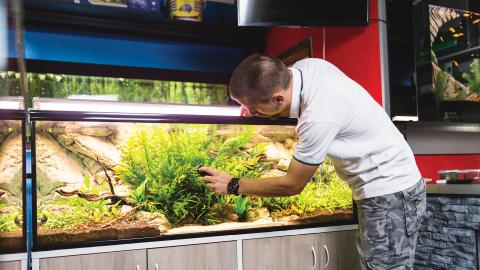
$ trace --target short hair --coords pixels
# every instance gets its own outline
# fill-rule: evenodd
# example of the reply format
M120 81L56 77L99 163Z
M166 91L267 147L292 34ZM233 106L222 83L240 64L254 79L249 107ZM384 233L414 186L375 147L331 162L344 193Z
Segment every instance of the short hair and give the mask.
M263 103L267 102L275 91L288 88L291 80L288 68L286 66L281 60L276 57L265 54L253 54L244 60L237 66L232 75L229 86L229 89L231 97L236 99L245 98L250 101L259 101Z

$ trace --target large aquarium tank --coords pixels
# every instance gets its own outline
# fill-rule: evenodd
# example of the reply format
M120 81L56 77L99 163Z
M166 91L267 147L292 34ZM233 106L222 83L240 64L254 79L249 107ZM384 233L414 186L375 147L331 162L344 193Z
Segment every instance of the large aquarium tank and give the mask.
M352 193L348 186L336 176L332 163L328 160L322 164L301 194L289 197L273 198L246 196L219 196L209 189L197 171L199 166L209 166L223 170L237 177L261 178L286 174L297 139L294 119L269 120L239 117L239 106L217 106L119 103L113 102L36 99L30 116L33 125L34 199L36 203L34 249L41 250L54 248L116 243L120 241L146 241L297 228L314 226L348 224L354 222Z
M24 176L25 169L23 156L25 143L24 142L24 120L23 99L16 97L0 97L0 254L9 253L22 252L26 250L24 218L25 209Z
M417 75L416 79L418 83L419 111L420 120L459 122L480 122L480 12L480 6L477 1L420 1L414 9L415 15L415 33L417 49L416 56Z

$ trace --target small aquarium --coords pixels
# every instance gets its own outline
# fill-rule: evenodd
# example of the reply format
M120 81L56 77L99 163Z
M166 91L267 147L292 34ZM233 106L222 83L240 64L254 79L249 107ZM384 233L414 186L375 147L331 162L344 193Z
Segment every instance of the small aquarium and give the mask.
M425 120L459 122L480 122L480 13L469 11L469 7L479 11L478 1L460 1L456 3L449 1L436 1L434 5L427 1L420 1L415 12L420 16L415 16L417 29L417 73L420 120Z
M39 99L34 101L35 110L31 112L34 135L34 175L36 208L34 245L36 249L115 243L122 241L144 241L193 237L303 227L353 223L352 194L348 186L336 176L332 163L328 160L323 163L301 194L289 197L271 198L248 196L218 196L208 188L196 169L202 165L221 169L237 177L261 178L286 174L297 139L294 121L290 119L270 120L238 117L240 107L222 106L141 104L106 102L86 102Z
M24 149L24 120L23 99L15 97L0 97L0 254L9 253L21 252L26 250L24 218L25 201L24 182L24 161L23 157Z

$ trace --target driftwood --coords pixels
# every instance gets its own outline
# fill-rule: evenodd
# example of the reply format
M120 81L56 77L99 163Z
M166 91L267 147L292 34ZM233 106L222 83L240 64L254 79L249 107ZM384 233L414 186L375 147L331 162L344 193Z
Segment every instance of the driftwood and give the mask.
M98 157L97 156L97 161L98 163L102 168L106 176L110 191L112 195L115 195L115 193L111 177L108 174L108 172L105 166L102 164L101 163Z
M75 190L70 192L59 189L60 190L55 190L55 192L62 196L67 197L75 196L76 195L81 198L85 199L89 201L111 200L113 204L114 203L120 202L120 204L124 204L128 205L130 204L127 200L127 196L122 196L118 195L108 194L105 193L100 195L85 193L78 190Z

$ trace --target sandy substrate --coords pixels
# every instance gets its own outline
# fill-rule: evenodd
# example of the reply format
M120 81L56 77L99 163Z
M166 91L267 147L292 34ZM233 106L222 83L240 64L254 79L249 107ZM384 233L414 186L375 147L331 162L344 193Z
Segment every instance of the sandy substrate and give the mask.
M24 249L26 249L23 239L22 231L14 231L16 232L1 233L0 236L0 254L3 253L14 251L18 251Z
M204 226L200 225L187 225L166 231L162 231L156 227L140 221L125 221L107 228L90 228L71 230L49 229L40 228L38 234L38 244L43 247L53 246L72 243L80 243L96 241L139 238L146 237L155 237L172 235L195 234L230 231L233 230L242 230L278 227L289 225L335 222L339 222L352 220L353 214L351 210L338 210L333 212L322 210L308 214L291 221L273 221L271 217L265 218L252 222L227 222L215 225Z

